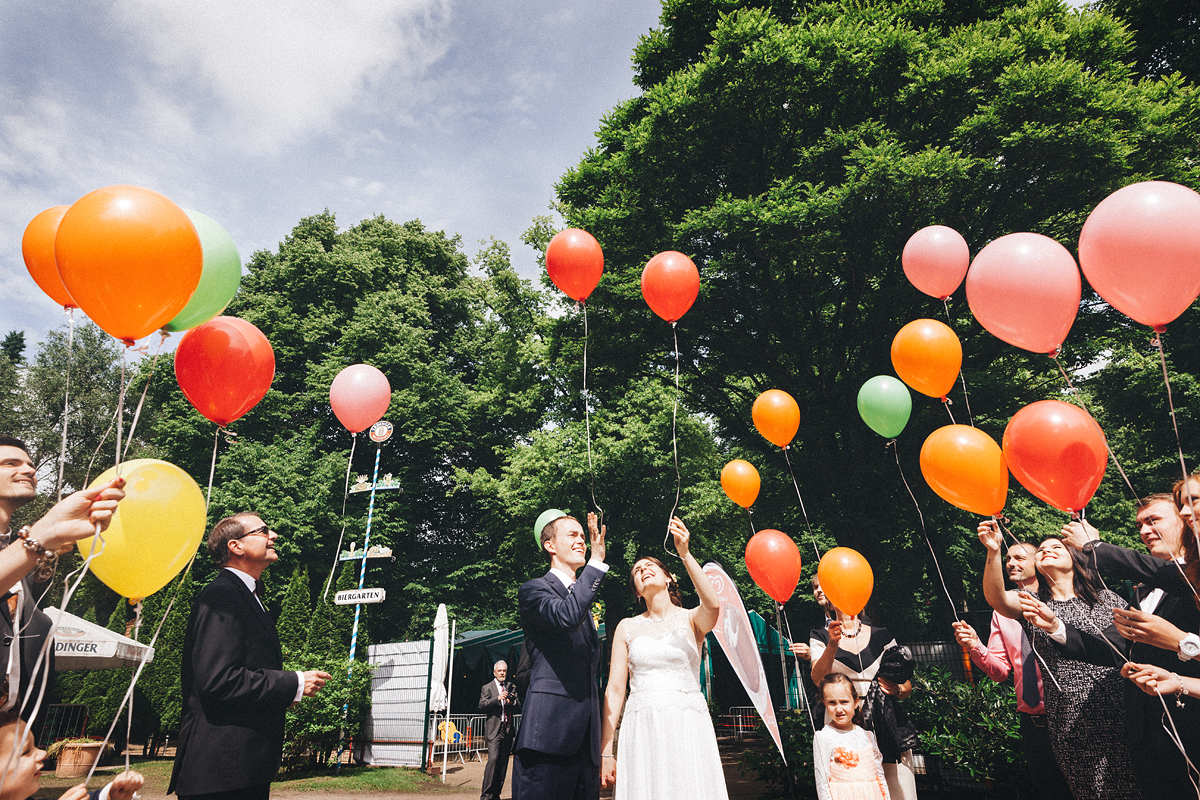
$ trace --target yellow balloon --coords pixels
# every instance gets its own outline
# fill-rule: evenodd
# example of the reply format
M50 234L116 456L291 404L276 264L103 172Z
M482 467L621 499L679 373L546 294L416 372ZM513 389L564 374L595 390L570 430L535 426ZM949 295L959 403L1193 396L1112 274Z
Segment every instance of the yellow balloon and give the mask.
M120 502L109 527L103 535L103 552L91 562L91 569L99 579L123 597L143 598L153 594L172 580L193 557L204 534L206 519L204 496L195 481L179 467L158 459L138 459L121 464L121 475L126 481L126 498ZM117 475L114 467L93 481L92 486L105 484ZM91 552L93 537L79 541L80 552L85 557Z

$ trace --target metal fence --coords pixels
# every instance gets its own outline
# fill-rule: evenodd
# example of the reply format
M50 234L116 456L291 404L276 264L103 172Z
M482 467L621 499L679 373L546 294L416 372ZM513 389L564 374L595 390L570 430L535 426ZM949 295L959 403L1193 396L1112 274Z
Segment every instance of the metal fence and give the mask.
M88 706L84 704L52 704L47 707L45 721L38 737L37 747L42 750L57 740L67 738L79 738L84 736L86 730L89 714Z
M461 762L480 760L487 749L485 730L486 715L479 714L467 715L449 714L449 722L453 727L448 742L446 736L445 715L438 714L431 718L431 731L435 731L430 760L455 759ZM520 725L521 714L515 714L512 721L514 739Z

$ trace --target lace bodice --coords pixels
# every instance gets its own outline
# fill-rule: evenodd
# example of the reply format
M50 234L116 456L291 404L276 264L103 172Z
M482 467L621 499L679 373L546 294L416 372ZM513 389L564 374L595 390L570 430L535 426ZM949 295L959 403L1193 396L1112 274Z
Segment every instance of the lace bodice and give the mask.
M630 618L626 627L625 636L628 652L630 698L632 702L636 695L650 693L657 695L667 692L699 693L700 656L688 612L680 609L659 622L641 616Z

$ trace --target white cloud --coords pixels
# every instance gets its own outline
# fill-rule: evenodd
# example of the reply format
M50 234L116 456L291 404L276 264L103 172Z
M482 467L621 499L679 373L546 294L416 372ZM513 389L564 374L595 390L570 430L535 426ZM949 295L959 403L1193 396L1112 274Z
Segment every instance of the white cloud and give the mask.
M451 0L301 0L293 3L264 0L208 0L203 3L181 3L176 0L117 0L111 9L112 21L142 48L153 65L140 103L147 116L160 121L162 133L181 132L180 117L190 119L197 128L251 153L272 154L303 137L336 132L341 112L375 99L381 103L406 95L406 89L446 52Z

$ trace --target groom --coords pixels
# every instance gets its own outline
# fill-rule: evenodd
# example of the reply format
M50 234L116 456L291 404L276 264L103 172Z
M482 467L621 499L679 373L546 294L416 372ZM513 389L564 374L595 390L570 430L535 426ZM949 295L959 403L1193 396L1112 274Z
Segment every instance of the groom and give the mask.
M593 557L587 562L584 529L577 520L558 510L548 510L538 517L534 530L549 561L550 572L521 586L518 592L519 609L531 671L525 706L516 742L512 800L597 800L600 786L600 710L597 672L601 648L589 609L606 570L605 528L599 526L595 513L587 515ZM575 573L587 563L577 581Z

